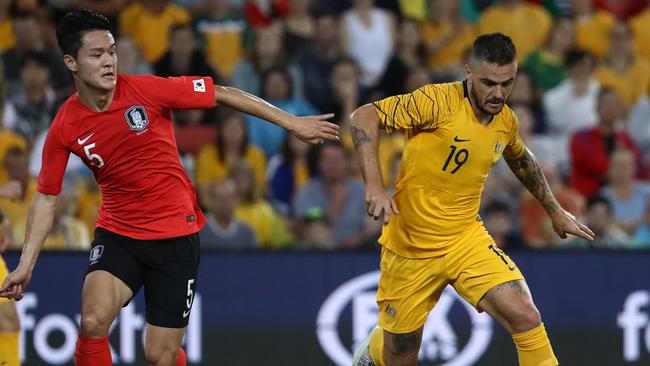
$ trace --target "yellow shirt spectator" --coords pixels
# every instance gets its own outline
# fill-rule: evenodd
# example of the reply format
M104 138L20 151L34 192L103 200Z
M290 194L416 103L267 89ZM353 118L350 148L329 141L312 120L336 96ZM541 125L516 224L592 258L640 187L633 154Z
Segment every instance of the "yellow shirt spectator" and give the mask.
M427 0L399 0L400 9L401 9L403 16L417 20L424 20L426 17L426 6Z
M643 11L643 12L632 18L629 22L634 34L636 53L648 60L650 60L650 6Z
M640 57L634 57L631 61L631 65L624 71L616 71L606 60L597 68L596 73L597 78L602 86L610 87L614 89L626 107L630 107L642 96L646 95L650 87L650 63L646 60Z
M472 26L468 22L463 22L457 25L449 22L437 23L426 21L421 24L421 33L424 44L430 44L437 41L443 40L445 43L436 48L435 52L429 52L427 60L428 67L447 66L453 64L457 64L462 61L465 54L472 46L475 36L475 32Z
M517 49L517 55L519 63L522 63L530 52L541 47L546 40L551 27L552 21L550 14L541 6L535 4L525 3L519 3L512 6L504 6L497 4L491 6L486 9L479 19L478 28L480 34L499 32L503 33L511 37Z
M257 238L263 248L273 249L286 247L293 243L294 239L282 218L277 214L266 200L260 199L252 203L240 203L236 209L235 213L235 217L253 228Z
M25 139L19 135L7 130L0 130L0 183L8 180L7 172L2 162L4 161L6 152L12 148L17 147L26 151L28 150L28 145Z
M605 56L609 49L609 41L610 33L616 22L616 18L606 11L598 10L590 16L576 16L576 41L579 48L586 50L593 54L599 58Z
M70 216L66 216L59 221L53 228L43 245L43 250L86 250L90 248L90 236L86 227L82 221ZM18 238L24 238L26 227L26 220L22 219L14 229L14 236ZM24 239L14 242L14 246L18 249L22 246Z
M22 199L18 199L14 200L5 198L0 198L0 207L9 221L12 228L13 236L12 244L18 243L22 244L24 241L24 231L17 231L18 226L27 216L32 199L37 189L37 183L35 179L30 178L28 182Z
M153 63L159 59L167 50L168 46L168 31L170 27L175 24L187 24L190 20L190 15L185 9L172 3L167 3L161 12L155 13L147 9L141 2L136 2L123 10L119 17L120 33L130 36L140 48L143 52L144 56L148 62Z
M221 179L227 176L233 162L225 160L223 161L219 160L218 151L216 145L211 144L203 147L199 152L196 164L196 184L199 186L204 186L210 183ZM264 153L258 148L252 145L249 145L243 158L253 169L257 185L263 191L266 186L266 159Z
M0 53L8 50L14 47L15 43L15 40L13 32L13 24L12 19L8 18L0 22Z

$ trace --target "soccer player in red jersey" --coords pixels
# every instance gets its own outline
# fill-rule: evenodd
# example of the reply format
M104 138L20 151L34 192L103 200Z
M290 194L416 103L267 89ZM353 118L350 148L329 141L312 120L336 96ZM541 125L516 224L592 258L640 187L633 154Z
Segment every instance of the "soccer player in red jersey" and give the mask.
M69 153L79 156L92 171L101 189L103 199L83 287L80 332L74 356L76 366L104 366L112 364L108 341L109 327L122 307L144 286L147 325L145 352L149 364L158 366L185 365L185 355L180 347L196 290L196 277L199 260L199 232L205 221L196 200L196 193L180 162L174 137L170 110L178 108L209 108L218 103L272 122L286 129L305 142L318 143L326 139L339 140L338 126L325 121L330 115L300 118L284 112L256 97L237 89L215 85L209 76L159 78L151 76L118 75L114 38L109 29L110 25L105 17L87 10L77 10L67 14L57 25L57 38L64 55L64 62L73 74L77 92L63 104L49 129L44 148L38 188L28 215L26 239L18 267L8 275L0 290L0 296L20 300L30 280L37 258L51 226Z

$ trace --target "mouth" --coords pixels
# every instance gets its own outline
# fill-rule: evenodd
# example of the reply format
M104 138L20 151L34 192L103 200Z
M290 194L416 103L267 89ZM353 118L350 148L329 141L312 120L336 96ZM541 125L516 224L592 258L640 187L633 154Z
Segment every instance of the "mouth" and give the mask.
M115 73L111 71L112 72L107 72L102 74L101 77L110 80L115 80L116 75L115 74Z
M503 101L489 101L485 104L492 108L497 109L495 108L499 108L503 106Z

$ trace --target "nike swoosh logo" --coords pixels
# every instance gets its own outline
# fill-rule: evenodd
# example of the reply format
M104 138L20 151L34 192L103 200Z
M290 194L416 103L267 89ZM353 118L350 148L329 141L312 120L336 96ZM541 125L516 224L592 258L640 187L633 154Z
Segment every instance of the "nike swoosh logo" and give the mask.
M455 136L454 141L457 142L466 142L471 140L468 139L461 139L457 136Z
M514 271L516 268L516 266L511 266L513 267L509 266L508 268L510 271Z
M183 311L183 318L187 318L189 316L190 312L190 310L186 311Z
M94 134L95 133L91 133L91 134L87 136L87 137L83 139L79 138L78 139L77 141L79 145L82 145L90 139Z

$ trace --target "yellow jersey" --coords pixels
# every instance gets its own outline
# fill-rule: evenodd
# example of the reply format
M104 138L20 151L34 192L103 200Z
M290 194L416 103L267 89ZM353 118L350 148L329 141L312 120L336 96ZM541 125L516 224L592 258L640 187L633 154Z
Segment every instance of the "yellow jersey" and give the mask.
M586 16L576 16L576 40L577 46L590 52L598 58L604 57L609 50L610 37L610 33L616 23L616 18L611 14L605 11L597 10L592 15Z
M642 57L646 59L650 60L650 7L646 9L646 10L634 17L629 20L630 27L632 28L634 35L636 53Z
M394 197L401 214L392 216L388 224L384 227L379 242L400 256L411 258L426 258L442 255L453 249L455 240L477 220L482 191L490 169L503 155L517 157L524 153L525 147L518 133L519 125L516 116L507 106L486 125L480 123L472 111L465 82L430 84L408 94L393 96L374 103L375 108L380 117L381 127L388 131L405 130L406 140Z

